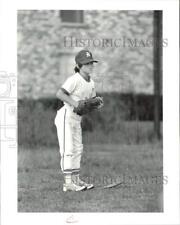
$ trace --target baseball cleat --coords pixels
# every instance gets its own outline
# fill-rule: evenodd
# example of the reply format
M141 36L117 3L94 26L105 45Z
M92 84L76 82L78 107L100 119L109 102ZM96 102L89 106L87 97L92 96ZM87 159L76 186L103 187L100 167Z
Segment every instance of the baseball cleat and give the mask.
M77 191L75 192L80 191L81 191L87 188L85 186L81 186L74 183L69 183L71 184L63 184L63 190L64 192L71 191Z
M85 186L87 190L94 188L94 185L93 184L89 184L79 179L78 185L79 184L81 186Z

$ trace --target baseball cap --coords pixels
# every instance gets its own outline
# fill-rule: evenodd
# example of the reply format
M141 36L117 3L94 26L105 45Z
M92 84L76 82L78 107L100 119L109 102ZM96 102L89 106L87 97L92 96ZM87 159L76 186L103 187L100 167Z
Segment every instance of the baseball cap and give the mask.
M95 62L97 63L98 61L93 59L92 54L89 50L82 50L79 52L78 53L75 58L75 62L78 64L82 64L83 65L91 62Z

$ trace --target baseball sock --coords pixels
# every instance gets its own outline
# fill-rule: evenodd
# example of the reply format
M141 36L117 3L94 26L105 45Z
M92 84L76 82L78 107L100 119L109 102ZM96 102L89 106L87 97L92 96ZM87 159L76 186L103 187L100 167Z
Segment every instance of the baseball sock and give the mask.
M80 177L79 176L81 175L77 174L74 174L73 176L73 180L75 183L79 183Z
M64 179L66 184L71 184L72 182L72 174L64 174Z

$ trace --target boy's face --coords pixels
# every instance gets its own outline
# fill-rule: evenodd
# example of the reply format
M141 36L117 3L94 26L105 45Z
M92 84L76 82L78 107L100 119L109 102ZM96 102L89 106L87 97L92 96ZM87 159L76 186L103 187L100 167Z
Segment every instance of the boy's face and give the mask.
M93 62L89 62L91 63L88 63L84 65L81 67L81 71L87 74L91 74L93 70L94 64L93 66Z

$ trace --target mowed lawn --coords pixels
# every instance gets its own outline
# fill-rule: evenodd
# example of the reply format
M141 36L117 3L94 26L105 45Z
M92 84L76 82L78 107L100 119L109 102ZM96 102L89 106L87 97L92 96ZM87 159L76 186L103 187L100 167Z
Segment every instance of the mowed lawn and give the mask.
M163 212L163 154L161 142L154 144L130 145L114 145L110 144L92 145L88 145L84 146L84 153L82 161L82 169L81 176L87 181L89 180L94 182L95 188L89 191L77 192L62 192L63 178L59 166L59 162L60 158L58 149L47 149L43 148L33 149L24 149L19 147L18 158L18 211L21 212ZM103 187L114 182L122 182L118 187L103 189Z

